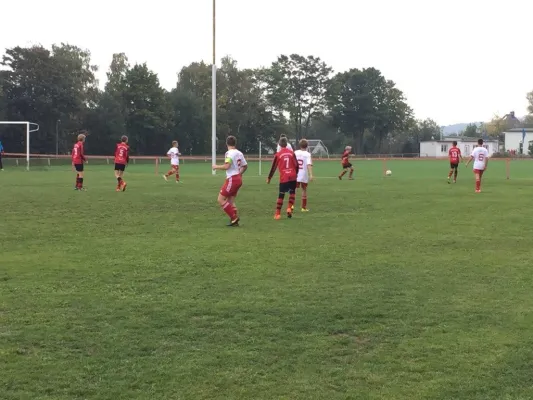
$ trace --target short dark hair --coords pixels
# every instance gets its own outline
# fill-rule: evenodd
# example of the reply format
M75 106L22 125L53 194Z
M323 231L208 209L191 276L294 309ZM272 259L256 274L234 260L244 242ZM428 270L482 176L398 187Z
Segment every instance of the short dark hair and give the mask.
M237 141L235 137L236 136L228 136L226 140L226 144L229 146L236 146Z
M121 142L125 142L124 143L128 141L128 137L125 135L124 134L121 138Z
M457 141L454 141L452 142L453 146L457 146Z
M281 137L279 141L279 143L280 147L285 148L287 147L288 141L286 137Z
M308 147L308 141L305 139L301 139L299 143L300 147L300 148L304 149L307 149Z
M479 144L477 145L483 145L484 142L483 139L478 139L477 143Z
M280 136L280 140L282 138L286 138L287 137L286 134L281 134Z

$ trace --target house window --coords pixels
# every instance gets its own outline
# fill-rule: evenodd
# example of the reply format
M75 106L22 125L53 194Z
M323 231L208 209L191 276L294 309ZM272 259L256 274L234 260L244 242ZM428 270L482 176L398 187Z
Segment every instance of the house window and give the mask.
M446 153L448 150L448 145L443 145L445 144L441 145L441 152Z
M471 153L470 152L470 145L465 145L465 154Z

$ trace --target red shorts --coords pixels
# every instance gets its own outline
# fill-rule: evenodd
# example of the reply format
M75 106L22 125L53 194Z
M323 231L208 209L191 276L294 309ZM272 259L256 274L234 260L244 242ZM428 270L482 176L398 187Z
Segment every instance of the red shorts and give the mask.
M242 185L242 176L240 175L234 175L226 179L220 191L220 194L225 197L235 197L237 194L239 190Z
M171 169L176 171L177 170L179 169L179 165L171 165Z
M306 190L308 185L308 183L301 182L297 182L297 188L303 188L301 189Z
M481 170L475 169L473 170L474 174L479 174L481 178L482 174L483 176L484 170Z

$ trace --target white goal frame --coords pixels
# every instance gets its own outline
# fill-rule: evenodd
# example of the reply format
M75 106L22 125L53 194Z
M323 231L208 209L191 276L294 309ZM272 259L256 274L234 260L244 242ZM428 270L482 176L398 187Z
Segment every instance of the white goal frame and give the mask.
M34 123L27 121L0 121L0 125L25 125L26 127L26 168L28 172L30 168L30 133L35 132L39 130L39 124ZM35 126L37 127L32 129L31 125Z

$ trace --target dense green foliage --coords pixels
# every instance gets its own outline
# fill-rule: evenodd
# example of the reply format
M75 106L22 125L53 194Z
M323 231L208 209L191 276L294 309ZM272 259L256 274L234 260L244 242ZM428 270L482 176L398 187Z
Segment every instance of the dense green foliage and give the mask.
M82 130L88 131L87 151L93 154L108 154L116 140L124 133L130 136L133 153L139 155L158 154L176 137L184 154L207 154L211 148L211 66L202 62L195 62L181 69L174 89L169 92L162 88L156 74L145 65L130 65L125 54L114 54L108 70L106 86L100 91L95 75L96 66L91 64L90 53L74 46L62 44L49 50L39 46L7 48L1 64L4 68L0 72L0 117L10 120L29 120L40 124L40 131L33 135L31 151L35 153L55 153L57 134L59 154L69 152L75 134ZM258 151L258 140L270 146L282 132L295 140L303 137L321 139L334 152L351 143L357 153L413 153L418 151L418 141L440 136L440 129L433 120L416 121L401 90L374 68L337 73L317 56L280 55L270 67L251 70L238 68L236 61L228 57L222 58L217 75L217 120L218 150L222 151L224 139L230 133L239 137L239 147L248 153ZM23 144L20 127L0 127L5 146L12 152L23 151Z

